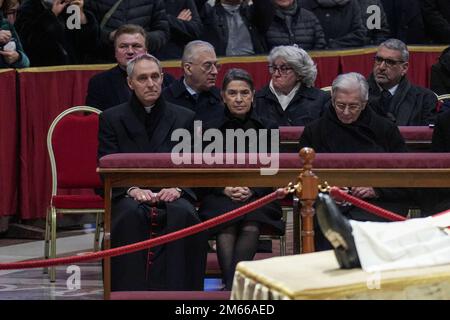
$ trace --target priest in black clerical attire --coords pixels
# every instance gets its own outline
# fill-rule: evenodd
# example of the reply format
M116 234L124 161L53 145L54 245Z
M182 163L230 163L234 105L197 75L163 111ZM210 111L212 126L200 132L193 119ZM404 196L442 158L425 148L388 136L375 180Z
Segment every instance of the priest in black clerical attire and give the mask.
M163 78L161 66L158 60L151 55L145 54L136 57L128 63L127 72L129 85L133 92L131 99L125 103L109 109L100 114L99 125L99 142L98 157L116 153L147 153L170 152L175 143L171 141L171 133L178 128L191 129L195 113L189 110L166 102L160 97ZM112 291L179 290L203 290L203 279L205 271L207 239L204 232L153 248L111 258L112 283ZM111 239L112 248L142 241L188 227L200 222L192 204L195 200L195 194L189 189L181 189L176 187L150 190L143 187L131 186L129 188L113 189Z

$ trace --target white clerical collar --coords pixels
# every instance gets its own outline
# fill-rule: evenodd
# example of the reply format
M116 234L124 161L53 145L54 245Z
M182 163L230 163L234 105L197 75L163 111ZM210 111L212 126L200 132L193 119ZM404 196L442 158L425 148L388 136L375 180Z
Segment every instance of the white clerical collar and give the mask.
M154 107L154 103L153 105L146 107L144 105L144 108L147 114L150 114L153 107Z
M185 86L187 91L188 91L191 96L197 94L197 92L186 83L186 79L184 77L183 82L184 86Z

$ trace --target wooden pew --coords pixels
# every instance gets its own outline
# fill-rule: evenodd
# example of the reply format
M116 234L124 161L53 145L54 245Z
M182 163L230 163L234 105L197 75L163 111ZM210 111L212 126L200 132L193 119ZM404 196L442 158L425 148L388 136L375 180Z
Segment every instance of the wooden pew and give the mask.
M105 199L104 236L104 249L110 248L111 188L116 187L124 187L133 185L153 187L157 186L162 187L176 186L183 187L197 187L201 186L216 187L227 185L244 185L254 187L284 187L290 182L302 181L302 189L296 191L301 201L302 228L294 229L294 238L299 239L301 231L304 252L314 251L313 242L313 206L318 183L326 181L333 186L357 186L370 185L374 187L450 187L450 153L352 154L321 154L315 155L313 149L305 148L300 152L302 159L296 154L279 154L279 169L277 175L261 175L260 163L239 165L226 163L213 165L195 164L185 164L177 165L172 162L170 154L119 154L109 155L100 159L98 171L104 178ZM104 259L104 299L110 299L110 259ZM248 154L246 160L251 159Z

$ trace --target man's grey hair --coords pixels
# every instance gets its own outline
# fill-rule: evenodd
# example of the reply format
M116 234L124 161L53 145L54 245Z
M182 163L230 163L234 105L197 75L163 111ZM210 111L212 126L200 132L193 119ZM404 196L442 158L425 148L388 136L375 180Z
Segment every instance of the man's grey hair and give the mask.
M341 74L333 81L332 86L332 99L334 100L338 90L342 90L346 91L354 89L359 89L362 102L368 101L369 91L369 86L365 77L358 73L354 72L349 73Z
M131 60L127 62L127 69L126 69L128 77L131 77L132 74L135 66L138 61L145 60L152 61L156 63L158 67L160 72L162 72L162 67L160 62L157 58L150 54L146 53L144 54L138 55Z
M379 47L383 46L384 47L391 50L399 51L401 54L403 62L408 62L409 60L409 52L407 47L405 43L400 40L392 38L382 42L379 46Z
M301 83L307 87L311 87L313 86L317 76L317 68L311 57L310 57L306 51L296 46L277 46L272 49L269 54L268 58L269 64L273 64L278 58L284 59L290 67L292 67L294 71L300 79Z
M204 51L211 51L215 53L215 50L213 46L208 42L200 40L194 40L185 45L181 61L183 62L181 63L191 62L195 58L193 57L199 53L197 52Z

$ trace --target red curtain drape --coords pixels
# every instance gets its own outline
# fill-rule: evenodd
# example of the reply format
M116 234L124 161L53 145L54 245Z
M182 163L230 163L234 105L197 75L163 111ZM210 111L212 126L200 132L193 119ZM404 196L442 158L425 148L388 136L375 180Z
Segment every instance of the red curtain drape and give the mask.
M0 183L1 187L0 198L0 216L6 216L15 215L17 211L18 173L18 138L19 134L18 130L16 105L16 70L0 70L0 152L1 156L0 165Z
M51 123L55 117L65 109L78 105L84 105L88 79L99 71L88 71L71 70L67 71L31 72L19 72L20 96L20 127L21 132L20 139L21 143L20 152L20 187L19 198L20 214L22 219L44 218L51 194L51 171L46 144L47 133Z
M340 62L342 69L341 73L356 72L361 74L366 77L368 77L372 70L373 64L373 58L375 53L366 53L364 54L353 55L341 56L340 58Z
M339 58L338 56L326 56L328 57L313 56L313 59L317 66L318 73L316 79L315 86L319 88L330 86L333 80L340 72L341 68Z
M46 146L46 135L52 121L62 111L72 106L84 104L88 81L95 74L111 66L95 66L39 68L28 69L19 72L20 96L20 120L18 125L15 104L15 91L14 72L0 73L0 80L2 120L0 142L0 152L10 160L1 162L0 168L1 181L9 181L10 190L0 193L0 215L14 214L18 199L21 219L44 218L50 197L51 191L51 175ZM375 48L338 52L312 52L311 55L317 64L318 72L316 87L323 87L331 85L333 79L341 72L357 71L366 76L371 72ZM225 72L232 67L239 67L247 70L253 75L256 89L260 88L268 83L269 77L266 57L223 58L223 67L219 74L218 86L220 86ZM411 50L410 69L407 76L414 84L428 86L431 66L440 54L439 49L429 52ZM163 62L164 71L178 78L182 73L179 61ZM13 159L17 159L17 141L20 135L20 173L19 196L17 199L17 169ZM3 103L8 96L11 102Z
M440 52L422 52L410 52L409 68L408 73L408 78L413 84L429 88L430 84L431 66L437 62Z

